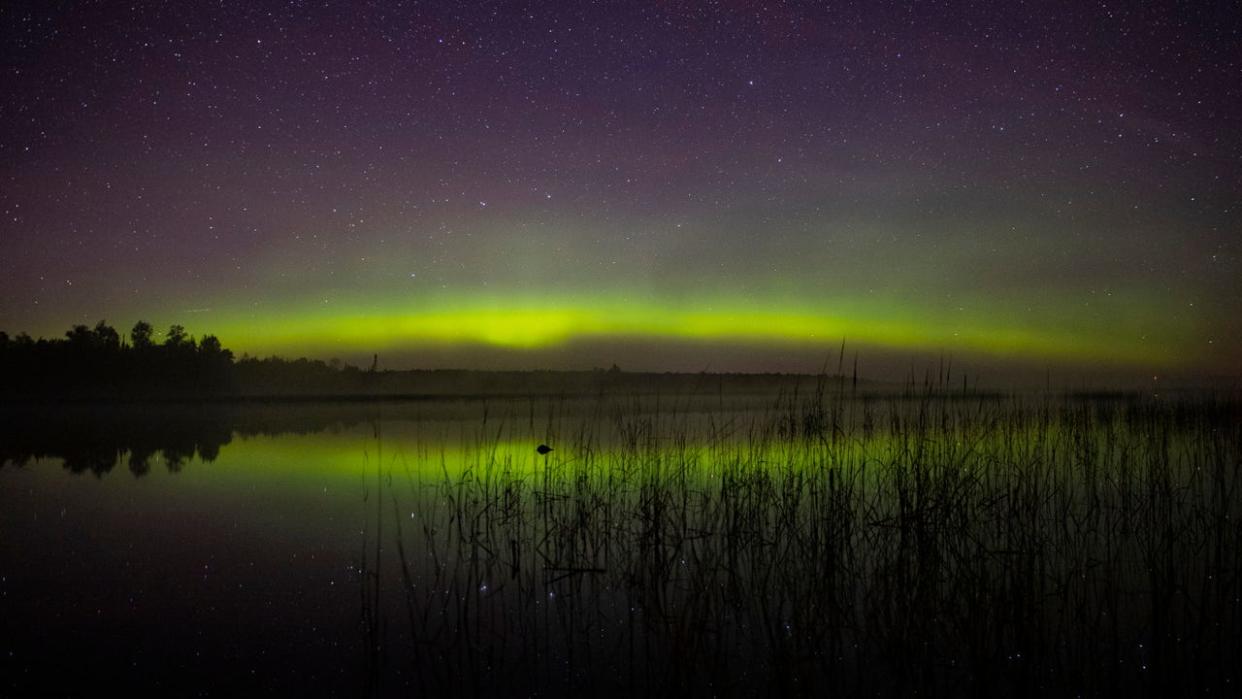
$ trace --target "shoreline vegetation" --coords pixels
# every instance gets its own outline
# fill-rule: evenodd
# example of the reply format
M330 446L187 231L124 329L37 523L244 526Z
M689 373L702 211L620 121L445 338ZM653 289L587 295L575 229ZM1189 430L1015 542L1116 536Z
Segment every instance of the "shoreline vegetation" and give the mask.
M126 337L102 320L93 327L75 324L62 338L33 338L24 332L14 336L0 329L0 402L95 403L365 402L548 397L588 397L600 395L745 396L845 392L860 396L921 395L933 386L940 400L988 397L998 399L1013 393L1046 393L1084 398L1123 398L1152 392L1154 385L1103 389L1080 383L1077 388L1031 387L1016 389L980 385L980 377L953 370L951 361L920 371L913 367L901 382L859 377L856 354L848 364L843 345L831 374L827 360L819 373L773 372L757 373L624 371L614 363L610 368L504 370L482 369L380 369L378 353L368 369L336 359L237 356L214 335L191 336L182 325L172 325L158 342L153 325L139 320ZM1158 386L1160 393L1234 393L1236 380L1195 384Z
M899 390L901 385L858 378L856 370L831 376L793 373L724 373L624 372L617 366L587 370L510 370L440 369L379 370L377 355L368 369L338 360L237 356L211 334L195 339L180 325L172 325L157 344L153 326L140 320L126 338L102 320L92 328L77 324L61 338L34 338L24 333L14 336L0 330L0 400L180 402L185 401L358 401L549 396L590 396L605 392L683 395L716 395L769 394L810 389L828 380L834 388L879 391Z

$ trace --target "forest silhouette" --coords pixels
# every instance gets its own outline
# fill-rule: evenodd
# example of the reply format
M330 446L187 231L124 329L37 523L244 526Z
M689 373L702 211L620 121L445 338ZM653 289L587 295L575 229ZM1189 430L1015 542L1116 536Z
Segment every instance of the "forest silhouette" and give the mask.
M377 354L367 370L340 360L237 356L210 333L196 339L180 325L172 325L158 343L153 327L145 321L136 323L126 338L102 320L93 327L75 325L61 338L35 339L25 333L13 337L0 330L0 401L121 401L166 402L212 400L362 400L402 398L595 395L601 392L660 393L671 395L776 393L830 378L845 381L846 376L811 376L798 374L684 373L626 372L617 367L582 370L555 370L380 369ZM876 383L859 380L856 371L849 379L851 387L876 388Z
M322 386L339 383L340 379L363 373L356 367L338 362L301 359L235 357L214 335L205 335L198 339L188 334L182 325L173 324L158 343L152 325L142 320L135 324L126 338L102 320L93 327L75 325L60 339L36 339L25 333L12 337L0 330L0 396L24 398L140 398L173 400L197 397L232 395L243 385L287 386L310 385Z

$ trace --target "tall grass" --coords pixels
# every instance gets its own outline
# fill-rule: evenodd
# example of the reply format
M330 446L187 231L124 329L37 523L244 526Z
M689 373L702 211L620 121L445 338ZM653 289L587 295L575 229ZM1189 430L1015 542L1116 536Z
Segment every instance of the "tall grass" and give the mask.
M853 396L846 387L821 384L808 395L783 395L761 412L691 411L674 400L601 401L587 419L577 420L554 402L522 418L485 419L466 440L466 467L428 476L435 453L381 456L374 527L387 520L391 546L364 549L368 647L413 648L384 658L409 685L434 693L516 694L607 693L703 694L1080 695L1221 693L1236 687L1242 647L1242 413L1236 400L1202 395L1179 398L978 395L928 383L891 396ZM377 619L380 560L387 554L402 617ZM516 434L532 438L528 450L506 448ZM539 440L556 447L547 457L533 453Z

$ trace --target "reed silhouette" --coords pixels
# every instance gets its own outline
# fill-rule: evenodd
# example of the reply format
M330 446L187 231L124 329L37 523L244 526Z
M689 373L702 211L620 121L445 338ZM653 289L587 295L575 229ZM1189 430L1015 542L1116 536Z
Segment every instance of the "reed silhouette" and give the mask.
M1198 395L1166 400L1145 396L964 396L936 382L884 397L855 397L820 387L810 395L783 396L761 414L693 413L673 399L654 411L613 404L580 421L550 406L546 427L532 432L559 446L549 454L507 451L499 437L522 426L485 418L458 471L425 469L397 454L373 474L371 537L395 536L390 547L364 546L363 585L372 663L401 669L408 685L429 694L617 695L1140 696L1213 695L1238 681L1234 657L1242 648L1239 523L1242 519L1242 413L1237 399ZM395 580L406 611L384 615L376 582L382 567Z

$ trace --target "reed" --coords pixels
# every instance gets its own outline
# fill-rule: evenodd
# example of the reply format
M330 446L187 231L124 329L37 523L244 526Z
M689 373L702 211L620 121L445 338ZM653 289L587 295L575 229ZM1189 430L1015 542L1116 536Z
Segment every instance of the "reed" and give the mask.
M376 536L388 517L407 614L388 631L407 635L415 653L390 659L428 692L505 693L803 694L1166 695L1215 692L1235 686L1242 635L1242 421L1238 401L1216 396L984 395L929 379L893 396L859 395L823 382L808 394L785 393L759 413L646 398L601 400L586 419L575 419L553 400L521 418L489 419L461 437L467 458L463 470L412 468L436 454L391 456L375 479L387 506L374 510ZM363 554L374 573L382 556L378 547ZM505 448L516 436L530 439L530 451ZM534 454L539 442L556 445L549 455ZM374 605L366 628L375 634Z

